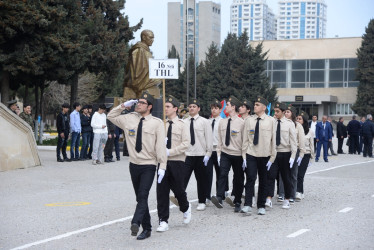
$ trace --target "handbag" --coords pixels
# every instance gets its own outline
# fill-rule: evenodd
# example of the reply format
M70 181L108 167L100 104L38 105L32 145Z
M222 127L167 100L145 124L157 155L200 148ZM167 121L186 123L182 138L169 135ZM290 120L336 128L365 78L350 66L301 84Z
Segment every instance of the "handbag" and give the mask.
M350 138L348 138L346 144L347 146L351 146L350 145L351 141L350 143Z

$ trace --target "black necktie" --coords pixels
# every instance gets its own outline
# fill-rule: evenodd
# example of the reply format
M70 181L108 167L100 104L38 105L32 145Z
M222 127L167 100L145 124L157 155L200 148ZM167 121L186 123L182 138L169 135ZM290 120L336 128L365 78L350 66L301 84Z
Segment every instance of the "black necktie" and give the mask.
M190 127L191 143L191 145L194 145L195 143L194 126L193 124L194 118L191 118Z
M169 127L167 133L168 140L167 141L167 148L170 149L171 149L171 143L172 127L173 121L168 121L169 123Z
M139 123L137 133L136 144L135 148L138 153L142 150L142 130L143 120L146 118L143 118L145 117L141 118Z
M276 134L276 146L279 146L280 144L281 139L280 132L280 124L281 120L278 119L278 122Z
M212 126L212 131L214 131L215 121L215 119L213 119Z
M229 118L226 131L225 145L228 146L229 146L230 142L230 124L232 119L230 118Z
M259 122L261 119L259 116L257 119L257 124L256 122L254 137L253 144L256 145L258 144L259 136Z

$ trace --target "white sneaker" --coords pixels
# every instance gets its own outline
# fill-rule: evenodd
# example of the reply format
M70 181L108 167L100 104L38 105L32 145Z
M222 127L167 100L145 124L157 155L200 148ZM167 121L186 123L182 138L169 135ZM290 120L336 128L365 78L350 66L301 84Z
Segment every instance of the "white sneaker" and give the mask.
M174 205L179 206L179 203L177 199L175 198L177 197L171 196L170 195L170 200Z
M288 199L287 201L286 198L283 202L282 207L284 209L289 209L290 208L290 204Z
M252 202L252 207L256 207L257 203L256 201L256 197L254 196L253 195Z
M192 216L191 209L191 205L189 202L189 207L187 211L183 213L183 219L184 217L183 223L188 224L190 221Z
M265 208L259 208L258 211L258 215L265 215L266 213Z
M302 200L302 194L298 192L296 192L295 199L295 200L299 202L300 201Z
M306 198L305 197L303 193L302 195L302 199Z
M252 208L249 206L244 206L240 211L240 213L244 213L248 215L250 215L252 211Z
M169 229L168 224L167 222L161 221L156 231L159 232L164 232L168 230Z
M268 206L266 207L272 208L272 202L270 198L267 198L266 201L265 206Z
M196 209L198 211L204 211L206 209L206 205L203 203L199 203Z
M206 199L206 203L205 201L206 206L210 206L211 204L211 200L210 199Z
M92 165L97 165L97 164L96 160L93 160L92 163Z

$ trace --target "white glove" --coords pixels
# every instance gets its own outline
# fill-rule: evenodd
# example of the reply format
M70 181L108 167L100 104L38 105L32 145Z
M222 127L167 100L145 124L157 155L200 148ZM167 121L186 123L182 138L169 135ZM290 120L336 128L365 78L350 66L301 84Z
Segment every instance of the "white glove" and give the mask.
M167 145L168 137L165 137L165 145Z
M170 149L166 148L166 153L168 157L170 154L169 150Z
M291 170L292 168L294 163L294 159L292 158L291 157L289 161L290 165Z
M242 167L243 171L247 168L247 163L245 158L243 161Z
M298 157L297 161L297 165L300 166L301 163L303 158L302 157Z
M163 169L159 169L158 172L158 177L159 175L158 179L158 183L162 183L161 182L165 174L165 170Z
M204 156L204 157L203 161L205 166L209 165L208 164L209 158L211 157L207 156Z
M128 100L130 101L126 101L124 104L125 107L127 108L131 107L139 101L137 100Z
M221 157L219 155L217 158L218 166L220 166L220 161Z
M269 171L271 167L272 164L269 160L266 165L267 169L267 171Z

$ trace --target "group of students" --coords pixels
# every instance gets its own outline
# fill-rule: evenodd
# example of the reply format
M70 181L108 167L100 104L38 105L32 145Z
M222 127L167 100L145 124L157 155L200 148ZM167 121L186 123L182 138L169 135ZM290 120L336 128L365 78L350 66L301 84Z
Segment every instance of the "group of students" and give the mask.
M60 162L80 161L92 159L92 165L101 164L104 162L113 162L113 156L112 152L115 144L116 150L116 157L118 162L120 160L118 139L121 132L117 127L106 118L106 113L113 105L107 106L104 104L99 105L98 109L92 116L93 110L92 105L86 105L82 106L77 102L73 104L73 111L68 115L70 105L65 102L62 106L62 110L57 117L57 124L58 140L56 152L57 154L57 161ZM67 157L66 150L69 134L71 139L70 158ZM82 137L82 146L79 152L80 142L80 137Z
M225 110L228 115L227 119L220 117L222 106L218 100L213 100L211 106L212 117L207 119L199 115L201 105L197 99L192 99L188 104L189 116L182 120L177 117L179 104L178 100L172 96L166 97L165 112L167 119L165 124L159 119L152 116L154 98L145 91L138 100L130 100L114 108L108 115L108 119L124 131L130 158L130 173L137 201L136 209L131 222L131 235L136 236L139 241L151 236L151 220L148 205L149 192L157 170L157 206L159 221L157 232L168 231L169 207L171 200L183 214L183 222L187 224L191 219L191 204L187 198L186 189L193 171L197 182L198 204L195 210L202 211L206 209L206 205L212 203L219 208L223 208L223 200L234 207L234 211L250 215L253 207L257 205L259 215L266 215L265 207L272 207L272 200L275 190L275 180L278 180L278 199L283 202L282 207L288 209L294 200L301 201L304 197L303 183L306 170L314 156L314 135L308 124L308 116L304 111L297 115L294 107L279 103L274 104L275 117L267 115L268 100L259 96L254 102L240 101L232 95L228 98ZM233 171L232 198L227 195L229 187L229 172L232 166ZM216 173L216 195L210 196L213 176L213 165ZM254 205L255 185L258 174L259 178L257 204ZM135 105L135 112L123 115L123 111ZM244 204L242 207L242 196L245 189ZM140 224L143 228L142 233L138 235ZM169 197L171 189L175 195Z

